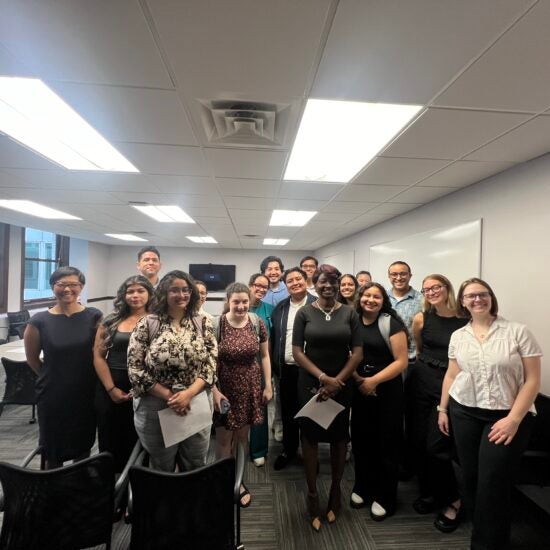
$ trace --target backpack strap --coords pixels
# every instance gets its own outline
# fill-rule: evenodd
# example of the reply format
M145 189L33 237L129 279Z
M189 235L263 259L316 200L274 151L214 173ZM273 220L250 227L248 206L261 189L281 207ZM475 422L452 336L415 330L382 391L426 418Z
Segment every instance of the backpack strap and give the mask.
M146 317L148 327L149 337L149 343L156 338L160 330L160 320L157 315L151 314Z
M390 328L391 316L386 313L381 313L378 318L378 327L381 334L389 350L393 352L390 339Z
M255 313L250 312L249 311L248 316L253 326L255 332L257 336L259 343L260 337L260 321L259 316Z
M213 318L212 323L213 321L213 327L215 336L218 343L220 342L221 338L221 315Z
M195 327L199 336L203 337L204 333L203 328L203 317L199 315L197 315L192 317L192 320Z

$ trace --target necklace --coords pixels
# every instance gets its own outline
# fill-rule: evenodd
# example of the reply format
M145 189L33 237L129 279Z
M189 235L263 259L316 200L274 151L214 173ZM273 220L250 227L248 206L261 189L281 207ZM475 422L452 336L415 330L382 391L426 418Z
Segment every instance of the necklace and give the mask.
M318 310L322 312L325 316L325 319L328 323L331 319L331 316L334 311L336 308L337 302L335 302L331 309L328 312L320 306L320 305L317 299L314 303L314 304Z

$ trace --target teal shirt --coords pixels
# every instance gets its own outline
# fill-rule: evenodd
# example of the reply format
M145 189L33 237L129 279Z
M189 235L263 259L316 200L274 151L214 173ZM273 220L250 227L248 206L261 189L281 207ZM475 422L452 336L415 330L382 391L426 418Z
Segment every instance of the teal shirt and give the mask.
M270 304L264 302L260 302L258 306L250 307L249 311L256 314L263 320L267 330L268 336L269 338L272 326L271 317L274 307Z

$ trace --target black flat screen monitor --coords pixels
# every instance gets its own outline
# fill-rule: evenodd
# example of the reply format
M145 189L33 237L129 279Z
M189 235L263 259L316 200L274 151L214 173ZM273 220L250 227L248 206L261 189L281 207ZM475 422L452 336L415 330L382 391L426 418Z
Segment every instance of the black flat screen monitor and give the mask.
M208 291L223 291L227 286L235 281L236 269L236 265L204 264L190 264L189 266L190 274L194 279L202 281L206 284Z

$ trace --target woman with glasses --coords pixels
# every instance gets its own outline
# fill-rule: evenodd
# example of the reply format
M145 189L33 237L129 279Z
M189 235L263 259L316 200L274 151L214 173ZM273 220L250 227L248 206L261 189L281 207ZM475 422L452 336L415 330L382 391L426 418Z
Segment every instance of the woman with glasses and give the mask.
M345 274L340 277L339 286L338 301L343 304L348 305L354 308L355 306L355 302L359 286L357 279L351 274Z
M28 365L38 374L36 386L38 406L39 440L48 469L62 466L64 461L82 459L88 457L95 440L96 424L94 410L94 396L97 380L93 365L93 346L95 334L102 315L98 309L82 306L78 300L85 282L85 275L76 267L62 267L53 272L49 280L56 302L51 309L32 315L24 334L24 343ZM43 351L43 360L39 357Z
M409 377L412 419L411 433L414 453L415 467L418 477L420 496L413 502L413 507L419 514L427 514L439 508L441 509L434 522L435 527L446 534L454 531L459 525L461 503L452 461L452 446L450 441L442 441L443 437L438 427L436 407L440 402L442 382L448 367L448 348L452 333L465 325L468 320L457 317L454 289L448 278L439 274L432 274L423 279L421 292L424 296L423 311L414 317L412 328L417 350L416 364Z
M98 450L111 452L114 459L116 472L122 472L128 460L137 439L137 435L134 426L132 396L130 392L130 382L128 377L127 352L131 333L140 319L147 314L154 291L153 287L148 279L140 275L128 277L119 287L114 303L114 312L107 316L101 324L96 335L94 350L94 366L100 382L97 387L95 402L98 422Z
M462 283L457 296L457 314L469 319L469 323L452 334L449 347L449 365L443 383L438 422L442 433L449 435L449 416L463 476L465 504L473 519L471 546L473 550L499 550L508 547L512 510L511 493L514 476L532 431L535 411L534 404L540 385L541 349L530 331L522 324L509 321L498 315L498 304L494 292L486 282L476 277Z
M407 330L402 320L391 306L387 293L382 285L372 282L361 287L356 309L360 319L360 333L364 359L353 376L356 387L353 395L351 429L351 436L355 467L355 481L350 501L350 506L357 509L369 503L371 519L381 521L395 513L397 496L399 453L402 445L403 419L403 387L402 372L407 368Z
M134 423L140 440L150 456L150 463L153 468L165 471L174 471L177 454L181 459L187 471L206 465L211 425L181 442L165 448L159 420L158 411L170 407L178 416L185 416L191 407L192 400L204 391L212 409L210 388L215 380L217 345L211 321L206 317L198 315L200 300L199 293L191 277L185 272L175 270L166 274L157 285L151 314L140 319L133 330L128 348L128 371L134 394Z
M268 339L271 331L271 316L274 309L272 305L262 301L266 294L269 288L269 281L267 277L259 272L251 276L249 280L250 298L250 302L249 311L256 314L264 322L267 332ZM249 448L250 456L254 464L259 467L264 466L268 451L268 440L269 436L268 423L267 406L264 406L264 422L260 425L252 425L250 431L250 444Z

